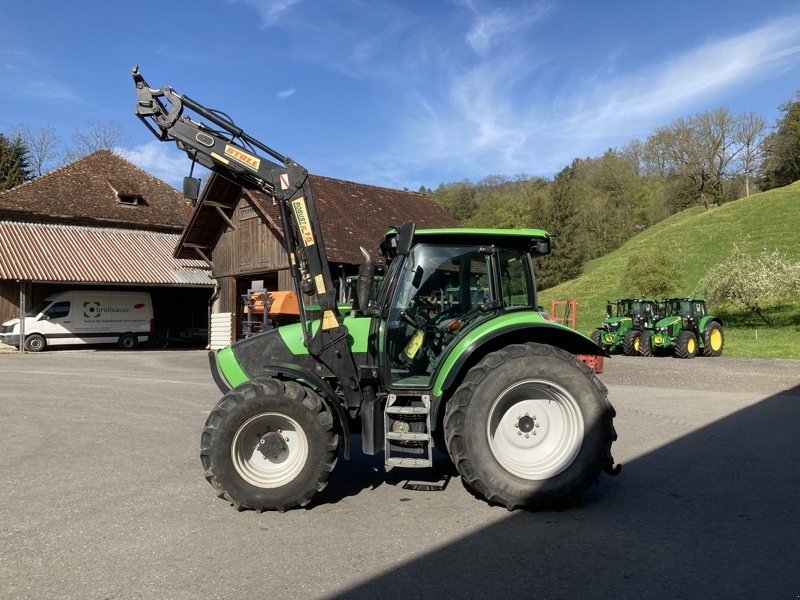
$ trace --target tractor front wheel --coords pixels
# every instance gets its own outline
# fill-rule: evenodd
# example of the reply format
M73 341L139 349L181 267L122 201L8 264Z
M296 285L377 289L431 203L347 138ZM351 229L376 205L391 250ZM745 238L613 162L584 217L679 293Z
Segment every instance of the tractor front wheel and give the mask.
M306 506L316 494L324 489L337 461L338 437L334 430L334 421L330 412L317 394L295 382L268 378L260 378L242 385L225 395L210 413L201 440L201 458L206 478L218 492L219 496L229 501L239 509L272 510L282 511L297 506Z
M570 354L552 346L531 343L510 346L488 355L469 371L463 383L448 402L444 423L447 449L466 486L488 502L505 506L509 510L517 508L539 509L562 507L577 497L598 480L602 469L612 472L611 445L617 437L613 426L614 410L608 401L606 389L589 368Z
M638 339L638 351L641 356L647 357L651 357L653 356L651 340L651 334L649 330L644 330L640 332Z
M717 357L722 355L724 344L724 335L722 327L718 322L712 322L707 325L703 334L704 347L703 348L703 355L707 357Z
M625 335L623 339L623 350L626 356L635 356L639 354L639 330L630 330Z
M675 349L675 353L677 357L686 359L690 358L694 358L697 352L697 340L695 334L692 332L684 329L679 335Z

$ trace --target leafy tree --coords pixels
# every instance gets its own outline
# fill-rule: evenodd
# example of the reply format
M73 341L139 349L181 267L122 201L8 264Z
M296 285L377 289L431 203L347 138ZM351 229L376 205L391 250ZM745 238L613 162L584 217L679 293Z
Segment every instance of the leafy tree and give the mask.
M678 292L681 283L675 275L681 273L681 267L679 259L675 255L656 251L646 254L642 254L629 258L625 271L627 286L625 293L631 297L661 297L670 296Z
M18 136L11 139L0 133L0 191L5 191L23 183L31 178L30 169L28 162L28 151L22 139Z
M711 269L699 284L700 291L713 301L727 302L747 309L759 316L766 324L771 326L773 322L763 307L769 302L780 299L800 290L800 263L793 263L778 250L769 251L765 250L755 256L749 252L749 241L740 244L734 244L733 252L728 258Z
M676 196L672 203L677 206L687 206L693 202L700 202L707 208L711 202L720 203L726 200L727 180L740 174L743 162L737 159L742 152L749 151L748 169L752 169L756 157L755 150L759 134L758 123L752 121L751 115L735 115L723 107L688 118L680 118L668 126L657 129L644 145L644 161L649 173L672 183L671 189Z
M795 100L782 104L780 108L784 114L778 121L775 131L766 137L764 141L764 158L762 178L762 189L770 189L786 185L800 179L800 89L795 94Z
M475 188L468 181L446 184L441 184L431 195L432 199L455 218L459 224L462 224L473 216L478 211Z

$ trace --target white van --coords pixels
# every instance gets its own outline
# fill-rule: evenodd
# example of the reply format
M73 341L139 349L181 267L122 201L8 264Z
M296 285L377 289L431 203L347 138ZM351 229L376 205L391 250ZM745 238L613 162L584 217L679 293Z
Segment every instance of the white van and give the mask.
M130 349L148 340L153 328L153 309L150 294L146 292L71 290L49 296L26 316L24 324L25 350L37 353L51 346L83 344L102 344L115 343L124 349ZM20 341L20 319L12 319L0 325L0 342L19 347Z

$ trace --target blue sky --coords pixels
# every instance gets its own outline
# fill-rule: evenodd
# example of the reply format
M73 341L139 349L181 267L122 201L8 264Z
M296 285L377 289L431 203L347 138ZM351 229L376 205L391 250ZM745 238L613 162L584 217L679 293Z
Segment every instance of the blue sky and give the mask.
M58 129L64 142L90 119L119 122L124 128L124 143L117 150L153 174L175 185L188 172L189 162L174 146L157 142L132 114L135 96L129 70L137 63L151 87L172 86L176 91L231 115L244 130L318 174L384 186L414 189L465 179L476 181L489 174L551 176L577 157L597 156L678 118L725 106L736 112L756 112L772 124L780 114L778 107L800 89L800 6L796 0L673 0L669 2L422 0L182 0L123 2L84 0L0 0L0 133L17 124Z

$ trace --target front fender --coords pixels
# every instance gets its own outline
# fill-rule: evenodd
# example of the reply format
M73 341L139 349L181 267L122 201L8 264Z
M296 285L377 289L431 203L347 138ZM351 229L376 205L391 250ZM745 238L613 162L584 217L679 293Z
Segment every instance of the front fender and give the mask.
M435 379L433 390L434 395L439 396L461 379L462 375L485 355L510 344L532 342L555 346L574 354L591 355L609 357L609 353L589 338L566 326L539 318L530 313L513 314L513 313L492 320L467 333L447 354Z
M296 381L318 392L325 403L336 415L342 431L342 442L345 460L350 458L350 433L347 415L343 406L332 387L325 379L314 372L300 365L289 363L271 363L263 364L259 372L255 373L242 367L237 360L231 346L217 352L209 352L209 359L212 376L215 382L223 394L257 376L275 377L281 379Z

